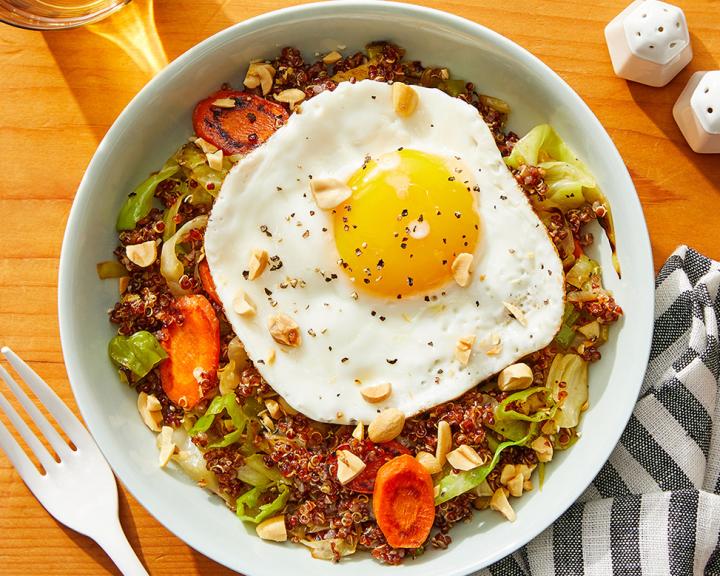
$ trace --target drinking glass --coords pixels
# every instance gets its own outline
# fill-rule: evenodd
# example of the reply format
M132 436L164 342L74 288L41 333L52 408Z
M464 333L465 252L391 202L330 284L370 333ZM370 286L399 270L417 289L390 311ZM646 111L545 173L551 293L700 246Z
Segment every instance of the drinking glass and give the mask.
M109 15L119 9L132 0L0 0L0 21L19 27L38 30L48 30L72 28L95 22Z

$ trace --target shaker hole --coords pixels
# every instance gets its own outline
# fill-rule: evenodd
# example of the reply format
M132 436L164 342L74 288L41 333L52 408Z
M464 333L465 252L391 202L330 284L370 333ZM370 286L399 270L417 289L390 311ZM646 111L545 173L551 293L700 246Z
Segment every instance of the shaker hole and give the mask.
M670 48L674 48L677 44L676 42L671 42L669 45Z
M715 110L711 107L707 108L707 110L708 114L712 114L714 111Z
M664 28L665 27L661 26L657 28L658 32L664 32Z

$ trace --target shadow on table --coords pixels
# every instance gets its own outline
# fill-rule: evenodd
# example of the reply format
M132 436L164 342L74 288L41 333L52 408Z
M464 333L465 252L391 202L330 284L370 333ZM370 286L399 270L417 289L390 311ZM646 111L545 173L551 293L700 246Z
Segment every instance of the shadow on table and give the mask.
M224 9L226 1L218 0L216 9L208 11L199 23L192 20L197 11L179 9L176 1L168 0L135 0L121 10L101 22L77 29L43 32L43 37L88 125L93 131L98 142L125 106L140 89L171 60L207 36L232 24Z
M121 576L121 573L103 549L89 537L80 534L58 522L57 524L79 549L81 550L90 558L105 572L111 574ZM142 563L147 567L144 556L141 549L139 537L134 519L127 499L122 490L118 490L119 500L119 513L123 529L130 544Z
M229 569L224 566L205 556L199 552L189 547L192 555L192 561L195 567L195 570L188 570L188 573L196 573L201 575L224 576L238 576L238 573Z
M698 37L691 33L691 40L694 52L694 57L692 61L676 78L663 88L656 88L629 81L627 82L630 93L637 105L644 111L647 116L662 132L678 151L686 157L696 167L698 171L710 184L715 191L720 195L720 163L715 154L696 154L688 145L674 120L672 113L673 106L692 74L698 71L718 69L718 63L702 41ZM664 158L655 158L654 161L662 163Z
M230 5L233 1L240 4L237 0L213 0L200 3L195 6L187 2L178 2L178 0L154 0L155 24L159 36L163 42L166 54L171 61L199 42L237 22L229 13ZM186 11L180 7L186 4L190 7Z

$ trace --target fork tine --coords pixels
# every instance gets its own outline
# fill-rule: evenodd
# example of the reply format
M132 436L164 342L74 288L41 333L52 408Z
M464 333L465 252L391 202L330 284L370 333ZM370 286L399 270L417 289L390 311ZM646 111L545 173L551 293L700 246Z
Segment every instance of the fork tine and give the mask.
M0 393L0 410L4 411L12 424L37 458L45 470L48 471L52 465L56 464L55 460L51 457L49 453L36 436L8 401L2 393ZM4 368L0 365L0 377L4 380L9 376Z
M21 404L29 416L35 423L61 459L68 457L71 451L69 446L31 400L20 387L12 376L3 368L0 375L6 382L10 390Z
M87 445L88 440L92 441L89 434L77 418L46 382L8 347L2 347L0 351L53 417L77 448Z
M0 448L7 456L21 477L34 494L36 492L41 476L35 466L25 453L21 447L2 422L0 420Z

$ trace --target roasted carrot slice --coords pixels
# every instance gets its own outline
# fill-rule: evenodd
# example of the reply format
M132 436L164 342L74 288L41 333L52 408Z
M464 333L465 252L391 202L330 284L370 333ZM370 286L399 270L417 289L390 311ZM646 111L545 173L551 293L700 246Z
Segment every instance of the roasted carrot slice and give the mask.
M201 294L180 297L176 302L176 306L185 318L182 324L173 324L163 329L164 337L160 342L169 357L160 364L161 384L169 399L176 405L186 409L192 409L201 400L201 392L198 380L198 370L208 374L213 374L218 370L220 348L218 319L209 301Z
M582 247L577 239L578 238L573 238L574 242L574 256L577 260L584 252L582 248Z
M215 284L210 272L209 266L206 259L203 259L198 266L198 274L203 288L214 302L222 307L222 303L216 291Z
M409 455L400 455L389 461L380 468L376 476L373 497L373 509L377 522L389 545L396 548L417 548L425 542L433 525L435 514L432 479L430 475L416 459Z
M246 92L227 90L220 90L197 104L193 114L193 126L196 134L222 150L226 154L244 154L263 143L281 126L287 121L288 114L285 108L280 104ZM229 102L235 102L233 107L228 106Z

